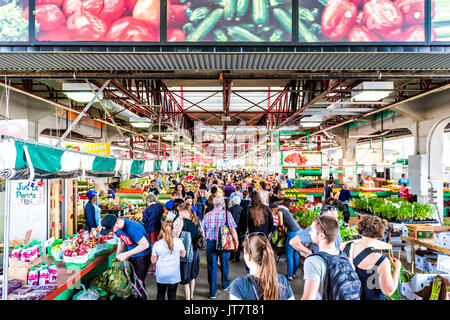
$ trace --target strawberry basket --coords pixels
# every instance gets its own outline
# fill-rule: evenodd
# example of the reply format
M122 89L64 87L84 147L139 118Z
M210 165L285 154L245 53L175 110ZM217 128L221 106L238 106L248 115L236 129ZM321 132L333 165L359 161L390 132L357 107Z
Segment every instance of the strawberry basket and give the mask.
M88 259L89 259L89 254L87 253L83 255L73 256L64 256L63 260L66 264L66 268L70 270L81 269L85 267L86 267Z

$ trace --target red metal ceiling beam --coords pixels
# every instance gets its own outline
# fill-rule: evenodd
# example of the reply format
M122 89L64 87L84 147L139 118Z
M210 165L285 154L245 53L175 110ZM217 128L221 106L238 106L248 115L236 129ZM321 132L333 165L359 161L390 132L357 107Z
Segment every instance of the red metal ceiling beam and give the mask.
M298 116L304 111L313 105L313 104L329 94L339 87L345 80L341 79L337 81L331 86L326 90L317 95L304 106L299 109L289 117L281 123L276 126L275 130L276 130L295 121Z

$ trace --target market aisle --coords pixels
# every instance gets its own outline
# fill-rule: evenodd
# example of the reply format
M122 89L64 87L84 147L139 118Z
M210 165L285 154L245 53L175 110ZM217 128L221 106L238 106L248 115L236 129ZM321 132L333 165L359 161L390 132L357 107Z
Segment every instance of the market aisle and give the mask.
M209 293L207 275L206 252L205 250L200 250L200 273L196 281L196 285L194 295L194 300L209 300ZM229 262L229 275L230 281L245 275L245 269L243 259L241 253L241 262L237 263ZM301 267L297 273L297 278L290 283L296 300L300 299L303 291L303 280L301 280ZM148 294L149 300L156 300L156 284L154 275L148 274L145 282ZM220 279L218 285L219 290L217 292L217 300L228 300L229 295L227 291L221 290ZM282 274L286 274L286 263L280 260L277 264L278 273ZM180 284L177 291L177 300L185 300L183 288ZM219 272L219 279L220 277L220 270Z

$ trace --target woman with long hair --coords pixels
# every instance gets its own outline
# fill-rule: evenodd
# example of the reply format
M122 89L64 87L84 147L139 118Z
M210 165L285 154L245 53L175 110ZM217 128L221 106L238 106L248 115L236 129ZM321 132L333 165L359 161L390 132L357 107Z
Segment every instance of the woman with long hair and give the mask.
M263 233L252 233L243 241L244 255L244 259L250 270L249 275L235 279L231 285L230 296L230 300L294 300L294 296L291 288L287 280L284 276L277 273L276 264L273 251L270 243Z
M186 194L185 189L183 185L184 184L178 183L177 183L175 187L175 191L178 192L179 197L183 199L185 198Z
M190 233L192 243L193 257L191 262L187 261L185 262L182 261L180 265L181 271L181 283L184 287L184 291L186 300L193 300L193 297L195 285L195 279L198 277L200 266L199 250L195 245L194 240L197 237L198 233L203 231L200 228L199 222L196 214L188 203L183 203L185 204L180 205L178 209L182 218L183 218L182 223L183 225L182 230Z
M186 253L183 243L180 239L173 236L173 224L171 219L165 219L162 225L158 240L153 246L151 258L151 262L156 264L157 300L165 300L166 292L168 300L176 300L176 292L178 284L181 280L180 267L180 257L184 257Z
M243 234L248 230L249 233L260 232L264 233L267 238L269 238L271 233L273 230L273 217L269 208L261 202L261 199L257 191L253 191L250 195L250 206L242 211L239 221L238 226L238 235L239 233Z

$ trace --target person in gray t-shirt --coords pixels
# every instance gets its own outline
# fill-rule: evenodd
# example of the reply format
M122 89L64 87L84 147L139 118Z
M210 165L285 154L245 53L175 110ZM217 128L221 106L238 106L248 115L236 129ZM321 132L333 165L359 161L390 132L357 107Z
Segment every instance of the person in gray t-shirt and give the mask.
M313 243L310 234L311 226L309 226L303 230L298 231L296 235L289 241L289 244L298 251L306 255L307 256L319 252L319 249L317 245ZM338 215L337 208L333 206L328 205L323 208L321 212L321 216L330 216L338 220ZM342 243L342 239L339 232L338 233L335 242L336 249L339 250ZM309 249L305 246L310 246Z
M302 300L322 300L323 295L325 288L324 287L325 277L327 273L327 265L325 260L321 257L317 255L306 257L304 265L304 288ZM310 231L310 235L313 243L317 245L320 251L324 252L331 255L338 255L339 253L335 246L336 237L339 231L337 220L330 216L322 215L314 219Z

